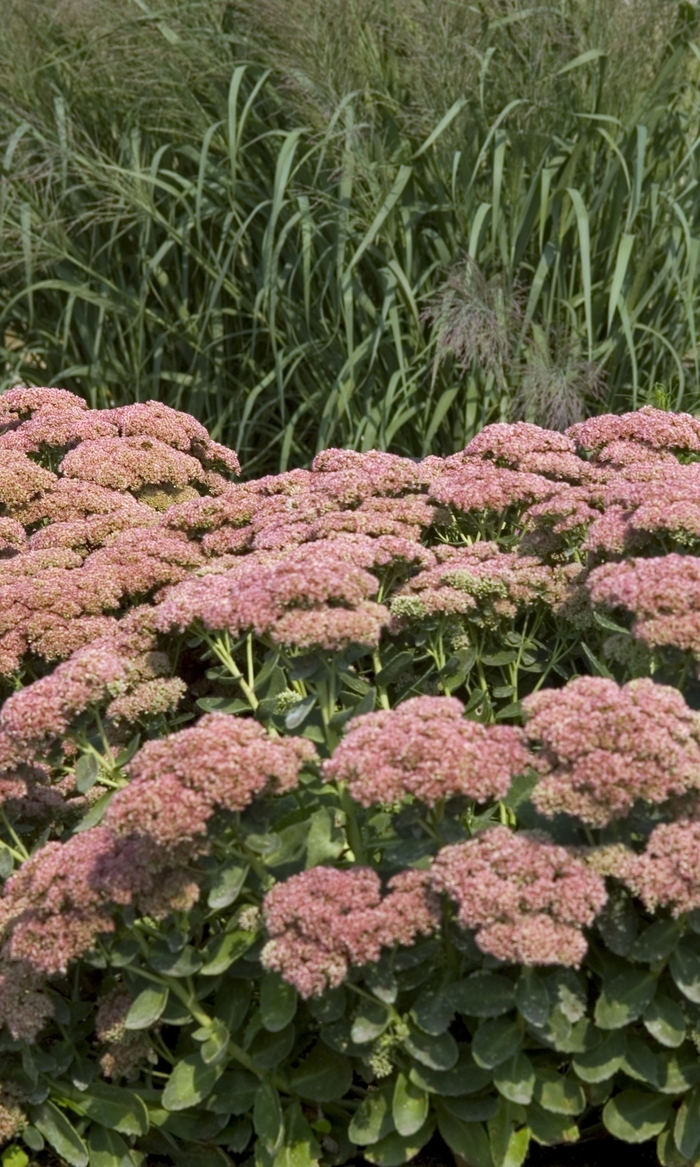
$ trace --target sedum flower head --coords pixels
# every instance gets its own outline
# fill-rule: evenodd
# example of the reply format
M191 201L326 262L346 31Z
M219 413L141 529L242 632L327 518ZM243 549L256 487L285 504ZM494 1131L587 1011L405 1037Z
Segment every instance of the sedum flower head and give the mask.
M569 682L564 688L542 690L523 701L527 721L526 732L531 742L541 744L542 775L531 797L538 810L549 817L565 812L592 826L601 826L627 815L637 801L660 803L700 786L700 716L687 706L682 695L674 688L641 678L620 686L615 681L597 677L581 677Z
M503 961L533 965L560 964L578 967L588 946L582 929L590 925L607 900L604 879L566 850L537 833L516 833L505 827L496 827L482 832L468 842L445 847L438 854L431 869L431 883L435 889L447 893L457 906L457 920L462 927L476 930L475 940L481 950Z
M305 998L321 994L326 988L341 985L351 966L378 961L383 947L412 944L418 935L432 933L439 920L438 905L428 886L426 872L404 872L389 881L387 894L383 896L379 876L370 868L356 867L345 871L327 867L315 867L274 886L265 896L263 911L269 939L261 955L263 965L280 973Z
M526 769L531 760L523 744L521 731L514 727L482 725L465 719L463 704L455 698L422 696L408 699L395 709L361 715L350 721L348 732L330 759L323 763L324 776L347 783L352 797L364 806L400 801L410 794L431 806L442 799L463 795L480 802L503 797L508 791L513 776Z

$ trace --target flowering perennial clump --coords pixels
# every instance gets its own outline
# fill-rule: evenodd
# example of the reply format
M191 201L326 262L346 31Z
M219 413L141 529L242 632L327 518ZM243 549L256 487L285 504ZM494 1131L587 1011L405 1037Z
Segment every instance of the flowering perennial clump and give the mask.
M463 1160L488 1167L522 1167L530 1139L554 1145L601 1121L617 1139L655 1138L663 1167L698 1162L697 1056L700 950L700 421L656 409L589 419L560 434L525 422L487 426L462 452L417 460L377 451L324 450L305 468L245 481L237 458L193 418L153 401L98 412L65 390L20 387L0 396L0 1140L11 1144L10 1163L45 1142L76 1167L170 1159L334 1167L360 1155L377 1164L408 1161L435 1133Z

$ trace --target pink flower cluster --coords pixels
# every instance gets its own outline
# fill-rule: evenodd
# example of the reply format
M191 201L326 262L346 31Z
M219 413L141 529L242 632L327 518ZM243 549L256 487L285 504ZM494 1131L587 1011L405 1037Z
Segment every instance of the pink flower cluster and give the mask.
M437 564L415 575L396 591L391 606L392 613L398 620L443 614L468 614L476 624L497 625L500 618L513 618L520 609L533 606L539 601L552 607L561 604L566 597L572 580L579 572L575 565L548 565L533 556L501 551L496 543L481 541L466 547L445 546L436 549Z
M523 704L527 720L526 733L531 742L542 748L539 760L542 774L531 798L539 811L549 817L562 812L573 816L590 825L599 827L628 814L635 802L661 803L676 795L700 788L700 715L689 708L679 690L641 678L620 686L615 682L601 677L582 677L572 680L563 689L545 689L525 699Z
M454 698L423 696L409 699L395 709L366 714L352 719L345 738L322 767L324 776L347 784L353 799L365 806L403 800L408 794L431 806L442 799L463 795L482 803L505 796L515 775L524 772L533 761L523 744L521 730L506 726L487 726L465 719L463 703Z
M305 998L321 994L326 988L338 986L345 978L351 965L362 965L379 960L382 948L413 944L417 936L431 934L439 924L439 904L428 886L427 873L411 870L400 873L389 881L387 893L383 895L378 875L370 869L361 867L345 870L316 866L274 886L265 897L263 909L269 939L260 955L263 965L280 973Z
M700 557L671 553L657 558L642 558L601 565L590 572L586 584L592 603L609 610L628 612L633 616L632 634L652 648L671 645L690 652L700 659Z
M578 966L585 955L587 944L582 929L590 925L605 904L607 895L603 878L564 848L535 833L516 833L505 827L496 827L481 832L470 841L443 848L434 860L430 876L432 887L447 894L457 904L457 920L463 928L476 930L475 940L481 950L503 961L533 965L557 964Z
M620 879L642 900L649 911L654 912L660 907L669 908L675 917L700 908L700 872L698 861L700 850L700 821L696 818L658 824L651 833L644 852L638 855L630 851L620 851L614 858L613 873Z
M217 809L242 812L259 794L291 790L297 785L300 767L316 758L315 746L305 738L273 738L256 721L213 712L204 716L193 726L158 740L146 742L136 754L129 767L130 784L113 797L103 821L116 836L145 836L156 841L160 847L174 847L181 841L192 841L205 835L209 820Z

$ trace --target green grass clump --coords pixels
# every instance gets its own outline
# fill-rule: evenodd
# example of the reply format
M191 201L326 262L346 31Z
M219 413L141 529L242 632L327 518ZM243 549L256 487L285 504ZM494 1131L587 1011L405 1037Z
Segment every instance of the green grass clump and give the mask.
M193 413L238 450L251 473L303 463L327 445L388 448L411 455L460 449L486 422L519 417L563 427L590 411L632 408L647 399L646 387L660 382L672 407L693 410L697 405L698 344L697 58L695 9L676 0L642 0L614 6L595 0L526 6L521 0L353 3L185 0L0 0L0 19L8 33L0 47L0 388L17 381L58 383L89 396L97 407L153 397Z

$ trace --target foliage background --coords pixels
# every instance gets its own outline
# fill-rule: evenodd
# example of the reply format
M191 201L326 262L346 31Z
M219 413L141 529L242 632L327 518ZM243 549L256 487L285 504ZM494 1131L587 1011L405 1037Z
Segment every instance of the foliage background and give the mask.
M0 59L0 386L16 382L61 384L104 406L155 398L190 411L236 449L252 474L303 464L327 445L390 449L411 455L458 450L487 422L519 416L562 428L586 413L639 406L658 383L674 408L696 408L698 258L696 11L676 0L642 0L616 5L586 0L527 6L522 0L350 2L305 0L291 8L277 0L153 0L2 0Z

